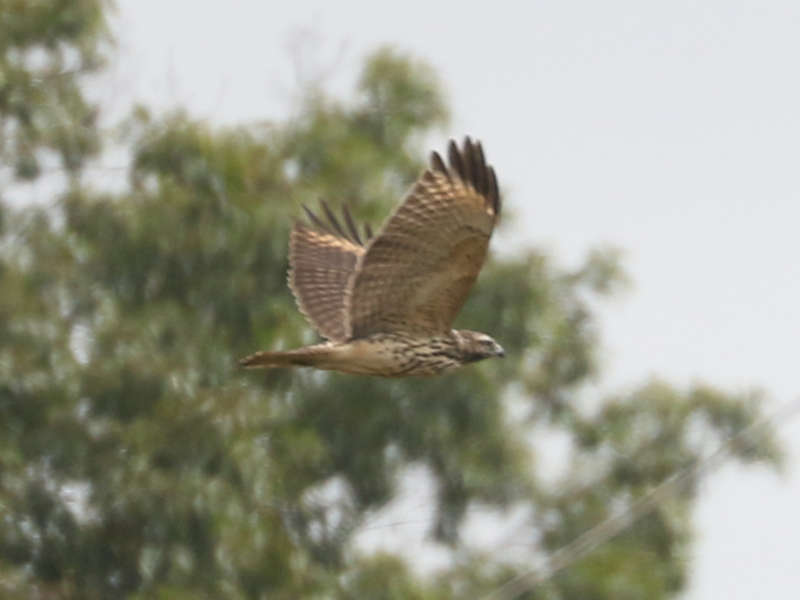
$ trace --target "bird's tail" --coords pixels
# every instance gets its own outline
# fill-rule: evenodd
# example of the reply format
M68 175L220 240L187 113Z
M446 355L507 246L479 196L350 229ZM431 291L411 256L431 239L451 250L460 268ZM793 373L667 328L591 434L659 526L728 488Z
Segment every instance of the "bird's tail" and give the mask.
M331 353L327 344L319 344L321 345L310 346L288 351L260 351L238 360L240 365L247 368L283 368L297 366L318 366Z

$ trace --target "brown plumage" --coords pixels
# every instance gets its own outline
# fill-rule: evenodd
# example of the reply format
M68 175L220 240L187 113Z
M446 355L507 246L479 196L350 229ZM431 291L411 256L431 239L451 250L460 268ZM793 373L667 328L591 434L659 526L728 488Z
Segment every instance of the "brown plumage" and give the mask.
M301 312L328 342L285 352L258 352L239 361L246 367L275 367L306 366L352 373L388 376L431 375L491 356L503 356L502 348L486 334L450 329L484 263L492 231L500 213L501 203L495 171L486 163L481 145L466 138L460 150L451 140L448 150L448 166L437 152L432 153L431 163L375 237L367 226L362 235L345 207L342 221L322 202L323 218L306 209L311 225L297 223L291 233L289 284Z

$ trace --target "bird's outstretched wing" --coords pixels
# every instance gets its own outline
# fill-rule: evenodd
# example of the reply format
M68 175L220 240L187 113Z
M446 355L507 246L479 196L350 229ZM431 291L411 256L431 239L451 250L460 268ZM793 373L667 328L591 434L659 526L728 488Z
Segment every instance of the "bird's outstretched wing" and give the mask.
M345 297L348 283L352 278L358 259L365 253L364 243L373 236L368 226L364 228L364 241L359 233L347 208L343 208L344 227L323 201L322 206L325 217L320 218L304 206L312 226L297 222L291 234L289 253L290 268L288 278L288 283L300 310L315 329L325 338L335 341L344 341L350 337L350 331L345 314Z
M359 256L345 301L348 323L345 328L356 338L379 332L403 331L411 334L432 335L449 331L484 263L490 237L502 206L494 169L486 164L481 145L466 138L461 149L451 140L448 155L449 168L437 153L432 154L431 165L418 180L405 199Z

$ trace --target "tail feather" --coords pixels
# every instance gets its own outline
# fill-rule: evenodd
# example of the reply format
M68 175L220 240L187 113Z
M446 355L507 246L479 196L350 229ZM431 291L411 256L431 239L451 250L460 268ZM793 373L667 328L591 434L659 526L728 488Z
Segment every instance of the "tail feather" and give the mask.
M328 348L323 345L311 346L288 351L260 351L238 360L240 365L247 368L284 368L296 366L318 366L319 362L329 354Z

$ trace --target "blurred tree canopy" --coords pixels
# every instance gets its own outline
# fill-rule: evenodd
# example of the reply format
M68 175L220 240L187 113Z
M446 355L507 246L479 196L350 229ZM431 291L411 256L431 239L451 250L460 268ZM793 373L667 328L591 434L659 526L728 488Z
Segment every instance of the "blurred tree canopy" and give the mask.
M658 381L610 398L592 398L584 385L597 373L598 340L591 302L614 291L623 278L614 253L595 252L575 270L562 270L540 249L489 263L460 318L460 325L493 333L509 356L436 379L396 381L313 372L241 372L234 359L255 349L289 347L314 339L285 286L288 231L301 203L349 201L358 215L377 225L421 171L423 137L447 124L447 105L434 72L423 64L393 50L380 50L367 59L352 99L340 100L315 92L296 114L281 122L219 129L180 113L161 115L137 107L122 128L132 157L125 192L100 194L80 172L87 158L100 151L103 134L96 126L97 109L84 95L84 76L100 66L109 45L103 0L2 0L0 6L0 166L19 180L39 177L41 158L53 153L73 176L55 206L10 208L7 190L0 190L0 486L0 588L6 598L336 598L437 599L479 597L641 496L760 415L758 395L728 394L705 385L682 391ZM698 490L693 486L525 598L675 598L685 586L692 542L691 511ZM427 469L436 493L430 537L449 551L453 562L434 576L422 577L406 556L362 552L353 541L366 521L397 495L399 481L410 465ZM523 511L528 547L487 552L462 535L467 510ZM530 440L542 432L560 434L569 448L556 481L545 480ZM739 459L778 462L780 449L766 432L751 444L734 449Z
M17 178L32 179L40 175L42 155L53 154L67 172L75 175L87 158L99 149L99 138L95 126L97 111L81 90L81 79L102 67L104 53L109 42L105 17L106 3L102 0L0 0L0 167L12 167Z

